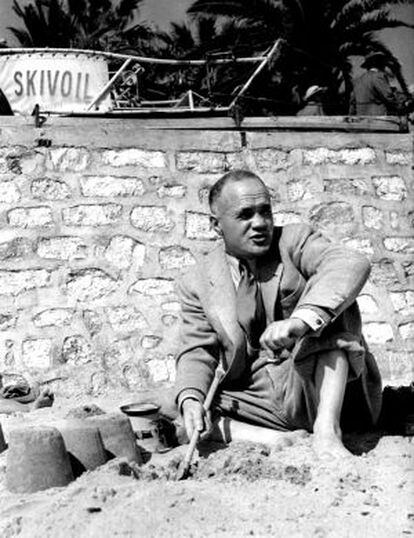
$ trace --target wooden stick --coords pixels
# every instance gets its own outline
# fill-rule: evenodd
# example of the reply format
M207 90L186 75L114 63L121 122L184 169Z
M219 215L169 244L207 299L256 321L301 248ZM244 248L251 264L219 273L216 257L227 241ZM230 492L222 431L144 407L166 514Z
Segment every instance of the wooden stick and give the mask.
M268 62L273 55L279 47L282 39L277 39L267 55L263 58L259 66L255 70L251 76L247 81L233 100L229 107L230 109L234 106L237 101L245 92L249 87L256 76L261 72Z
M127 59L99 93L93 100L88 107L87 110L89 110L99 101L103 98L113 85L116 80L129 65L132 61L132 59Z
M188 477L188 474L191 463L195 448L199 440L201 432L195 429L193 432L185 457L181 465L177 475L177 480L182 480ZM218 366L215 372L215 375L206 397L203 407L205 412L209 410L219 384L221 381L225 373L221 366Z

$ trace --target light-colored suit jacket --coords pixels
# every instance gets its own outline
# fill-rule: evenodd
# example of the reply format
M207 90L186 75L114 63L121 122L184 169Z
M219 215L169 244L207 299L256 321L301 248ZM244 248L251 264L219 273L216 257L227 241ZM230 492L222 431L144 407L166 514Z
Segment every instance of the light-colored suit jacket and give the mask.
M324 235L305 224L294 224L283 227L275 227L273 239L268 255L258 260L259 278L268 323L289 317L298 307L311 307L325 320L318 331L308 333L298 341L291 355L299 371L309 355L333 346L343 348L350 358L352 375L363 378L364 392L374 421L378 416L381 398L381 383L377 366L362 337L359 311L355 299L369 276L370 264L364 256L339 244L334 244ZM181 347L177 356L176 397L193 394L202 401L207 392L219 360L224 364L226 375L221 386L234 389L248 367L244 336L237 320L235 287L232 280L223 245L220 243L208 253L199 256L196 264L183 276L178 286L182 309Z

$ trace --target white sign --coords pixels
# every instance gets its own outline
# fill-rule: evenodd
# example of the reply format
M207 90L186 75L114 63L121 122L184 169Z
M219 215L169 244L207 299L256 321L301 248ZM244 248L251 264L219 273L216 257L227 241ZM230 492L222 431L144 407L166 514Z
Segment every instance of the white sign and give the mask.
M40 105L40 110L47 110L59 112L86 111L93 100L98 96L109 80L108 68L105 58L83 54L67 53L45 53L0 55L0 86L7 98L13 111L25 114L31 114L36 104ZM111 102L109 94L94 105L93 110L106 111L111 108Z

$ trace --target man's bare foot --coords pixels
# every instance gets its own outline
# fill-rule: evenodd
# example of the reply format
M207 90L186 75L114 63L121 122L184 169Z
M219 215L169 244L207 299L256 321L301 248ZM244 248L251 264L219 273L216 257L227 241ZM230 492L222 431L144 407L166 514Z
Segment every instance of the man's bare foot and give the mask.
M40 393L30 407L33 409L37 409L46 407L50 407L53 405L54 399L54 395L50 388L48 387L43 388Z
M343 444L342 439L342 433L339 427L335 428L318 427L315 422L314 428L313 441L313 447L318 456L325 458L327 457L336 459L341 458L348 458L353 456L352 453L347 450Z

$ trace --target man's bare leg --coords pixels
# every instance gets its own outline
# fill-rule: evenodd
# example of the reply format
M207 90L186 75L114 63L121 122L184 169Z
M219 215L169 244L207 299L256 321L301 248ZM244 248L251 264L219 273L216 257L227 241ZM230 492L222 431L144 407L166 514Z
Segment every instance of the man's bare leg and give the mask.
M261 443L271 446L280 446L292 444L292 441L308 434L304 430L286 431L280 431L260 426L253 425L235 420L228 417L222 417L215 423L211 434L207 434L210 440L239 441L245 441Z
M351 454L344 446L342 442L342 433L340 427L340 418L348 376L348 371L349 367L346 355L342 350L334 350L320 355L316 367L315 381L318 399L317 415L313 427L314 437L313 442L314 448L318 454L337 457L350 456Z

